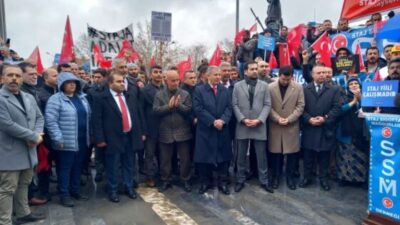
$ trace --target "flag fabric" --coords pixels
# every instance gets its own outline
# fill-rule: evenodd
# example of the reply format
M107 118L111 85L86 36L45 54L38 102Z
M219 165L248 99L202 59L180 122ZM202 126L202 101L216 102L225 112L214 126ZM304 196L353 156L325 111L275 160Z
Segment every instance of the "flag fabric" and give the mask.
M124 39L122 45L122 47L116 58L126 58L128 62L138 61L140 58L139 54L137 52L133 47L130 42L126 39Z
M290 55L291 56L295 57L298 62L300 62L299 50L301 46L302 42L302 38L307 29L306 25L300 24L299 25L293 28L289 31L287 39Z
M278 68L278 64L275 56L273 52L271 52L269 60L268 64L269 62L269 67L272 69Z
M355 54L358 55L359 59L360 69L360 71L365 71L366 69L363 57L361 51L361 47L359 43L358 43L356 47Z
M156 61L154 56L152 56L150 60L150 66L155 66L156 65Z
M36 66L36 67L38 74L42 74L44 70L44 69L41 58L40 53L39 47L37 46L31 54L28 59L28 61L32 61Z
M242 30L237 33L236 33L234 41L234 45L240 44L243 40L243 39L246 34L246 30L244 29L242 29ZM257 23L254 24L250 27L248 31L251 33L256 33L257 31Z
M249 28L249 32L252 33L254 32L255 34L257 31L257 23L255 23Z
M103 55L100 49L100 46L97 44L95 44L94 43L92 51L93 50L94 61L96 64L100 64L102 62L106 61L105 57Z
M70 23L69 16L67 16L67 19L64 32L63 41L60 58L60 64L63 64L71 62L75 60L74 52L73 47L74 47L72 33Z
M330 59L331 53L331 41L329 36L327 32L324 32L310 47L314 49L316 51L321 55L321 60L325 65L330 67L331 65L331 57Z
M373 80L376 81L382 81L383 79L380 73L379 69L377 70L376 70Z
M279 45L278 43L279 57L279 65L280 67L288 65L291 65L290 55L288 45L287 43L280 43Z
M189 55L187 59L187 60L182 61L177 64L177 66L179 73L179 78L182 82L184 79L184 73L187 71L192 69L192 57Z
M221 59L222 51L219 45L218 44L209 62L209 65L212 66L219 66L221 63Z
M99 66L102 68L107 69L111 69L112 67L112 62L111 60L108 60L100 62Z

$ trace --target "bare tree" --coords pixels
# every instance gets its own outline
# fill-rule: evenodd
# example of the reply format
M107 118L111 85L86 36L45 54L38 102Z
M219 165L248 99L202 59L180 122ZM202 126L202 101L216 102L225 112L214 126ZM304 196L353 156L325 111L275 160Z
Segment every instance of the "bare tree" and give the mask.
M77 58L89 59L91 55L90 42L90 40L87 34L86 33L82 33L74 44L74 51L76 55Z
M231 40L227 38L224 39L220 42L222 50L226 52L232 52L234 47L234 42Z
M206 56L207 50L208 50L206 45L199 43L194 45L193 45L186 48L184 52L187 55L191 55L192 57L192 66L195 70L201 64L201 60L205 58L206 58Z

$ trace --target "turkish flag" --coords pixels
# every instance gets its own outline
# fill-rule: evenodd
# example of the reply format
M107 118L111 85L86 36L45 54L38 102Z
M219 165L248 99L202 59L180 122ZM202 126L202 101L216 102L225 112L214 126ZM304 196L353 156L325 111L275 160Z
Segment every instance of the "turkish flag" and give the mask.
M219 45L218 44L209 62L209 65L212 66L219 66L221 63L221 57L222 51Z
M302 38L305 31L306 33L307 28L305 25L301 24L293 28L289 31L287 40L290 54L290 56L295 56L299 63L300 62L299 51L300 48L302 43Z
M182 61L177 64L177 66L179 73L179 78L182 82L184 79L184 73L187 71L192 69L192 57L189 55L187 59L187 60Z
M128 62L138 61L140 59L140 55L138 54L131 44L127 39L124 39L122 45L122 47L116 58L123 58L127 59Z
M257 32L257 23L253 24L249 29L249 32L252 33L253 32Z
M331 52L331 41L329 36L327 32L324 32L310 47L312 48L320 54L321 54L321 61L327 66L331 67L331 58L330 60Z
M33 62L36 66L37 71L40 75L44 71L44 67L43 67L41 58L40 53L39 47L36 47L32 53L29 57L27 61L29 61Z
M101 54L100 46L97 44L95 44L94 43L92 51L93 49L94 60L96 64L100 64L102 62L106 61L106 60L102 53Z
M290 55L288 45L287 43L280 43L279 45L278 43L279 55L279 66L281 67L287 65L291 65Z
M278 64L275 56L273 52L271 52L269 60L268 64L269 62L269 67L272 69L278 68Z
M154 56L152 56L150 60L150 66L155 66L156 65L156 61Z
M376 81L382 81L383 79L381 75L380 76L380 72L379 69L377 69L374 76L373 80Z
M242 43L244 37L246 33L246 32L244 29L240 31L241 32L236 33L234 41L234 45L236 46L238 44Z
M112 62L111 60L108 60L100 62L99 66L102 68L107 69L113 68L112 67Z
M62 64L68 63L74 61L75 58L73 48L74 47L72 33L70 23L69 16L67 16L67 20L66 22L64 35L63 40L62 48L61 52L60 59L59 63Z
M364 71L366 70L363 58L362 56L360 44L358 43L355 50L355 54L358 55L359 59L360 69L360 71Z

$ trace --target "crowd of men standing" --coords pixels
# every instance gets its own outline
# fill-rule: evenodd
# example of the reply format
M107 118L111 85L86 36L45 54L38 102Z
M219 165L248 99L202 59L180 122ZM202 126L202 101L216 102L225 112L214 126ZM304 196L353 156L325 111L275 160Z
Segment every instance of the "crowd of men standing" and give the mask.
M88 168L88 163L94 149L96 171L95 182L105 181L108 199L115 203L120 201L120 188L131 199L137 199L138 173L146 177L145 184L151 188L157 187L163 192L172 187L173 173L179 170L180 185L187 193L192 191L192 177L197 176L200 181L198 193L203 194L216 184L221 194L230 195L230 167L235 175L234 191L238 193L246 186L245 182L254 175L258 178L261 188L270 194L279 187L282 178L285 173L287 187L292 190L309 186L313 181L313 175L318 174L320 187L327 192L331 189L329 179L332 174L343 183L350 182L367 183L369 141L363 118L363 111L385 112L398 112L399 108L385 109L362 109L360 103L362 76L347 74L347 87L342 87L332 81L332 69L317 60L312 63L308 62L309 53L303 52L303 72L308 75L308 84L302 85L293 80L293 66L281 66L276 77L272 73L268 63L257 57L249 58L242 62L243 76L237 68L226 62L218 66L201 65L197 72L185 70L183 82L179 78L179 73L175 67L166 69L156 65L151 67L148 78L138 65L127 62L123 59L114 59L112 70L96 69L89 83L75 63L63 64L47 69L39 76L34 65L24 61L18 65L3 64L1 69L2 87L0 91L0 185L0 224L12 225L12 213L15 213L16 223L20 224L43 219L44 215L31 213L28 204L42 204L51 199L49 188L52 172L52 165L55 164L60 202L64 207L73 207L75 201L89 200L81 191L81 176ZM400 45L390 48L393 56L387 63L387 79L400 80L400 61L396 54L400 52ZM32 191L33 172L37 173L39 194ZM298 183L299 163L301 156L303 163L302 179Z

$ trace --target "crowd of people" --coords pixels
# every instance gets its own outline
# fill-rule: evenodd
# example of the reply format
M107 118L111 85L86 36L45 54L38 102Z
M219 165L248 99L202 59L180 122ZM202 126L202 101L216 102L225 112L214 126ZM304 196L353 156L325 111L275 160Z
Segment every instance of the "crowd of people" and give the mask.
M32 213L28 205L44 204L51 199L50 182L55 177L51 169L55 166L58 193L61 206L74 207L74 201L86 201L89 197L81 192L82 174L88 174L92 154L95 159L95 182L105 182L108 199L117 204L122 189L125 195L132 199L137 199L138 175L145 176L145 186L164 192L172 187L174 174L179 175L180 185L185 192L192 192L194 176L199 178L197 192L202 195L215 185L222 194L231 195L232 175L235 179L233 191L239 193L246 185L247 180L257 177L262 189L271 194L279 187L284 176L288 189L305 188L314 182L313 176L318 176L321 189L330 191L330 180L334 179L341 185L356 183L363 187L368 186L369 146L369 134L364 121L365 112L400 114L400 107L382 108L361 108L362 83L372 80L378 69L385 80L400 80L400 44L386 46L383 59L377 47L371 46L366 52L366 70L356 74L343 72L347 80L345 87L335 83L333 69L321 62L317 53L308 51L307 47L316 39L314 27L310 27L303 50L299 51L301 62L292 57L292 66L281 66L277 75L273 75L269 63L263 60L265 53L256 49L256 39L247 37L236 48L234 55L223 55L222 62L219 66L208 65L206 59L196 71L185 71L182 82L176 67L164 68L154 64L147 74L142 65L115 58L111 70L99 69L87 73L75 63L63 64L45 69L40 75L32 62L25 61L6 47L1 48L0 131L0 224L11 225L13 212L18 224L44 219L44 215ZM325 20L318 35L326 31L330 34L349 30L348 21L341 18L336 31L329 20ZM296 83L293 78L294 68L302 69L306 84ZM278 41L287 42L288 27L282 27ZM344 57L353 54L349 49L340 48L335 57ZM271 31L267 29L263 34L272 35ZM372 20L378 20L374 14Z

